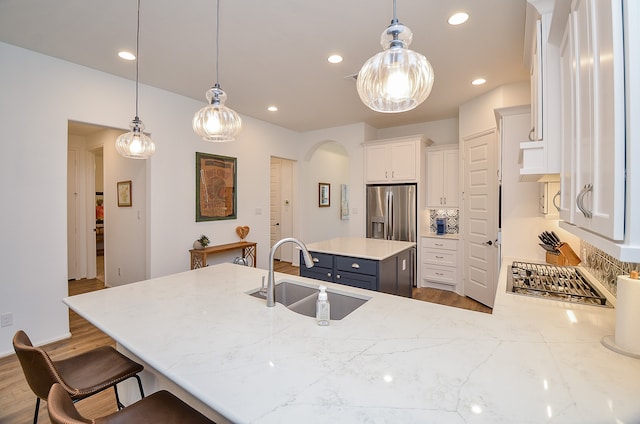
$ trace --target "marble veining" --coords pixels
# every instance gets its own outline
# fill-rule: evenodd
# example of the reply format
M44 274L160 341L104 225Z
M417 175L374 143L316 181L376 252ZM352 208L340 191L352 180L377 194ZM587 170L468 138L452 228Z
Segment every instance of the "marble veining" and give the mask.
M323 282L342 291L365 294L372 299L341 321L332 321L329 327L316 326L314 319L297 314L280 305L267 309L264 301L245 294L259 286L265 270L231 264L223 264L68 298L64 303L115 339L122 346L230 422L249 423L317 422L472 423L567 423L640 422L640 404L635 400L640 392L640 360L620 356L600 345L601 338L614 332L614 310L512 295L505 292L506 259L500 280L493 314L485 314ZM318 281L286 275L287 280L298 280L317 285Z

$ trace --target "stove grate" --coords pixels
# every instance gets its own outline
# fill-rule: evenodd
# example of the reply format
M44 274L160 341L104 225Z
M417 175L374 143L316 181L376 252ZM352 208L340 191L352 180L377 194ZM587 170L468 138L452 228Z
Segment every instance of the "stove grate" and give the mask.
M521 262L512 262L509 286L513 293L550 298L585 304L606 305L606 297L593 287L577 268L571 267Z

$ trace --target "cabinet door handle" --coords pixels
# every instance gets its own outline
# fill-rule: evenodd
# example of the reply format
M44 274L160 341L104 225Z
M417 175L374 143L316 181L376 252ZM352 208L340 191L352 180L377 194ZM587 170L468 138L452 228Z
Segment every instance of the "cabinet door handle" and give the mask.
M435 272L435 275L442 276L445 274L439 272Z
M440 243L434 243L436 247L437 246L441 247L444 245Z
M437 256L436 254L435 258L438 259L443 259L445 258L441 256Z
M385 171L385 179L388 178L388 171Z
M559 189L558 191L554 196L552 200L553 205L559 213L560 209L560 205L559 200L560 200L561 192Z
M593 189L593 185L591 184L586 184L578 195L576 199L576 204L578 208L583 214L588 219L592 218L592 212L588 210L584 207L584 196Z
M355 269L359 269L360 267L360 265L356 263L354 263L350 266Z
M528 136L529 141L536 141L533 139L533 135L535 131L535 127L533 127L530 132Z
M442 198L444 199L444 205L446 205L446 197Z
M443 197L440 197L440 203L442 206L443 202Z
M312 260L314 263L318 263L321 261L317 258L313 257Z

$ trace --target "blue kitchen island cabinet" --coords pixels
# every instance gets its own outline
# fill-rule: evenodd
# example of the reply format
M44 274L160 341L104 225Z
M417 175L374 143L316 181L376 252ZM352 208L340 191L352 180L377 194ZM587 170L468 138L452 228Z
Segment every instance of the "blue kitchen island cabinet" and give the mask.
M308 248L313 258L314 265L311 269L301 265L300 276L330 282L407 297L412 297L412 291L415 281L415 243L407 242L360 238L338 238L321 242L309 244Z

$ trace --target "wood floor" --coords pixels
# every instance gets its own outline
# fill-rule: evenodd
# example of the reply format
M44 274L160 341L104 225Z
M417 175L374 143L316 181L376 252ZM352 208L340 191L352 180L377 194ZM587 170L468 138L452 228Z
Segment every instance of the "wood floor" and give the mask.
M27 384L15 354L0 359L0 424L23 424L32 422L35 406L35 396ZM70 324L71 338L52 343L44 347L52 359L63 359L92 349L99 346L110 345L115 346L115 342L95 327L70 310ZM115 398L113 390L108 390L83 400L75 404L81 414L89 418L94 418L106 415L116 410ZM105 284L98 279L69 281L69 295L73 295L103 289ZM47 414L46 402L41 402L38 424L49 424L50 420Z
M0 424L20 424L32 422L35 403L35 397L25 380L19 362L14 354L4 358L0 358ZM61 359L104 345L116 346L114 341L75 313L70 311L70 322L71 338L43 346L53 359ZM436 289L424 288L414 288L412 296L416 299L487 313L491 313L491 309L469 298L450 292ZM108 390L97 395L81 401L76 404L81 414L89 418L94 418L106 415L116 410L113 390ZM99 279L69 281L69 296L105 288L104 283ZM294 275L299 275L299 268L285 262L276 262L274 270ZM50 424L46 408L46 402L41 402L39 417L39 424Z

